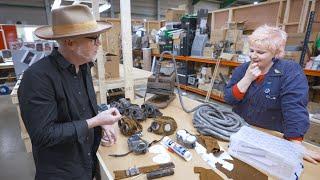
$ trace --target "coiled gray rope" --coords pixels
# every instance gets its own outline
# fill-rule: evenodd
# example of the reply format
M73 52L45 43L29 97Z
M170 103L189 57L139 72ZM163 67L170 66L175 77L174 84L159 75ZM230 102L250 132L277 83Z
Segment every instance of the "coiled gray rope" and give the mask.
M176 75L176 82L178 85L178 94L180 103L184 111L188 113L195 112L193 116L193 125L201 134L206 135L213 136L220 139L228 141L231 135L236 132L244 125L249 125L240 116L223 106L215 103L205 103L198 106L190 110L186 109L183 100L182 102L181 91L178 76L175 57L172 53L168 51L163 51L160 56L160 61L164 60L162 55L167 54L171 55L174 63L174 67Z

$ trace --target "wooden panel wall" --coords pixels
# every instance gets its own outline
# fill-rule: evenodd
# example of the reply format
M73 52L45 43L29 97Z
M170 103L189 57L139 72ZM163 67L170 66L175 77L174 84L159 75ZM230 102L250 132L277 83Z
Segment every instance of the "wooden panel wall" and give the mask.
M316 14L315 13L316 17L315 15L315 21L316 21L320 22L320 0L316 0L315 10ZM320 23L316 23L318 24L313 24L313 32L320 32Z
M111 53L117 55L121 55L120 51L121 41L121 24L120 19L112 18L104 18L106 19L101 19L112 23L113 25L113 27L109 30L106 33L102 34L102 45L105 52ZM161 27L161 22L159 21L147 21L145 24L146 28L148 33L153 29L159 30ZM132 21L132 25L142 25L144 21L145 20L135 19L133 20Z
M215 21L214 25L211 25L211 28L214 27L213 29L219 29L223 28L226 24L226 23L228 20L228 13L229 15L228 11L224 11L220 12L214 13L214 23Z
M303 4L303 0L291 0L290 11L289 18L289 22L298 22L300 18L300 15L302 10Z
M112 23L113 25L113 27L105 33L102 34L102 46L104 51L110 53L117 55L120 55L120 39L121 27L120 20L116 19L107 19L107 21Z
M294 33L301 32L305 31L308 20L312 2L315 2L315 6L316 16L315 21L320 21L320 0L272 0L274 1L260 3L257 5L248 5L217 10L211 12L214 19L210 22L212 22L211 26L214 29L219 29L223 27L228 21L242 21L247 20L246 25L246 29L252 30L263 24L276 25L282 26L288 33ZM313 24L313 32L320 32L320 23L316 23L318 24Z
M278 11L279 3L272 3L262 6L255 6L244 8L238 9L234 9L233 12L233 21L239 22L240 21L247 21L245 24L245 28L251 30L252 30L261 25L266 24L275 26L276 24Z

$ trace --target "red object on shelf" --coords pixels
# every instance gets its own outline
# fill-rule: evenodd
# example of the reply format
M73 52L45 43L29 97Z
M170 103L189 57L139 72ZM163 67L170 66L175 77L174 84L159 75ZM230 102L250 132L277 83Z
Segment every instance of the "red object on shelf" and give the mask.
M0 31L0 50L3 49L10 49L9 43L12 42L18 41L17 40L17 33L16 26L14 25L1 25L0 28L2 31L1 33ZM4 34L4 38L3 36Z

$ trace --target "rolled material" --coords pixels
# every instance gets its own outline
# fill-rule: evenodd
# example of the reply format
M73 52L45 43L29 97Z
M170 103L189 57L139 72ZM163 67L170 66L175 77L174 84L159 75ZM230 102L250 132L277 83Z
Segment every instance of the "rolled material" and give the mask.
M143 69L149 71L151 71L151 48L142 48L143 54Z

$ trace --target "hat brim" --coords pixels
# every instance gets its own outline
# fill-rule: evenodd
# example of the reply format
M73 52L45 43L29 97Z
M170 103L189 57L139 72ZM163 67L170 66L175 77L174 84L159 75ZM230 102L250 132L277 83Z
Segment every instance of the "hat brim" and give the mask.
M89 31L84 32L70 33L68 35L68 33L61 35L54 35L53 31L52 30L52 26L43 26L36 29L34 33L36 36L42 39L49 40L56 40L66 38L83 37L101 33L105 31L106 31L112 27L112 24L108 22L102 21L97 21L97 28Z

